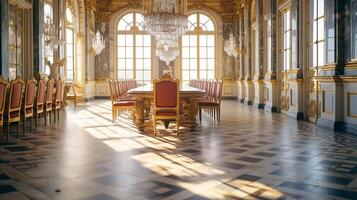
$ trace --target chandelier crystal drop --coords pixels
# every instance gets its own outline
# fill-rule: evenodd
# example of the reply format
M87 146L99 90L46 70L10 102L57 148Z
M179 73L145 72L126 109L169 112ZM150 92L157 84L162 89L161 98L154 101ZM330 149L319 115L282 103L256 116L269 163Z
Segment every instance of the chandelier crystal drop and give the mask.
M237 57L238 55L236 40L234 36L232 35L234 34L230 34L230 35L229 39L225 41L224 47L224 51L230 56Z
M53 22L53 21L49 15L47 15L45 20L44 29L44 34L45 50L45 54L46 56L50 56L53 54L54 50L57 50L59 46L62 46L66 43L64 42L66 41L57 39L57 30L55 25Z
M178 40L180 36L186 34L188 27L188 19L186 14L187 10L187 0L144 0L144 9L145 13L144 18L144 29L150 34L155 37L158 47L156 51L156 55L168 65L172 61L176 59L179 53L178 48Z
M93 38L92 41L92 46L94 50L96 55L98 55L104 50L105 46L105 42L103 36L104 35L100 35L102 34L97 30L97 32Z

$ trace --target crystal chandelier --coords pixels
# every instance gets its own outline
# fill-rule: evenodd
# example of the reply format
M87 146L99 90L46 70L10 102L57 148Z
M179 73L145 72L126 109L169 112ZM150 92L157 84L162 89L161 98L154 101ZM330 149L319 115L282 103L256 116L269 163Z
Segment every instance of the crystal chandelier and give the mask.
M57 37L57 32L56 27L51 18L48 14L46 17L46 18L44 26L44 31L45 49L45 55L48 56L52 55L54 51L58 49L58 47L63 45L66 43L62 40L58 40Z
M224 51L230 56L237 57L238 55L238 53L236 41L235 36L234 38L233 34L230 34L229 40L225 41L224 47Z
M96 55L98 55L102 52L105 47L105 42L103 38L103 34L102 36L101 34L97 29L97 32L93 38L92 41L92 46L94 50Z
M155 37L157 43L157 47L156 53L160 60L164 60L167 65L172 61L176 59L179 54L178 47L178 40L179 36L183 35L187 32L188 26L188 20L186 15L187 9L187 0L144 0L144 9L145 13L144 20L144 29L150 34Z

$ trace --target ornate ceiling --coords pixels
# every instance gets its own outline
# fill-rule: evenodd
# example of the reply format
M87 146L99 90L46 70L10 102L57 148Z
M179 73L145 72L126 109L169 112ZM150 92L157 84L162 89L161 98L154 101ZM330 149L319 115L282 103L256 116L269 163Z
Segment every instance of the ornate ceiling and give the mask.
M204 7L212 9L222 16L223 21L226 23L233 22L236 16L237 4L237 0L188 0L189 7L193 7L197 8ZM112 14L123 8L128 7L141 8L142 0L96 0L96 9L97 13L96 13L98 17L103 19L107 18ZM86 0L89 1L91 0Z

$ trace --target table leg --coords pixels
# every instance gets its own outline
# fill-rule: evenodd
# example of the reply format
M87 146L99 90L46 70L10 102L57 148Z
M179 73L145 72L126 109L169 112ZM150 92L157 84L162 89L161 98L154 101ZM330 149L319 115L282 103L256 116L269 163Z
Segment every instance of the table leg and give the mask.
M135 100L135 111L136 125L137 125L139 130L142 131L144 130L145 115L144 110L144 98L138 97L136 97Z
M197 127L196 117L198 112L198 108L197 101L193 98L185 98L184 101L184 118L190 129L193 130Z

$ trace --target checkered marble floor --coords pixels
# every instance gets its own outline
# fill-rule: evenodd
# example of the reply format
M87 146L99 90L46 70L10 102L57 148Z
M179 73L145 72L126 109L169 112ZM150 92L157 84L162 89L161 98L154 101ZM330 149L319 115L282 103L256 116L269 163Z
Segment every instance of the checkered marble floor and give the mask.
M3 141L0 145L0 199L63 199L68 200L75 199L102 200L123 199L300 199L357 199L357 137L342 133L334 133L318 128L313 124L292 119L282 114L272 114L232 101L223 101L221 124L216 122L206 115L196 131L190 131L182 128L180 136L170 130L166 131L159 125L160 134L154 138L151 127L140 133L131 120L130 113L124 114L114 125L111 121L110 101L98 100L74 108L70 106L62 112L60 121L46 125L42 122L36 130L18 138L11 137L9 142Z

